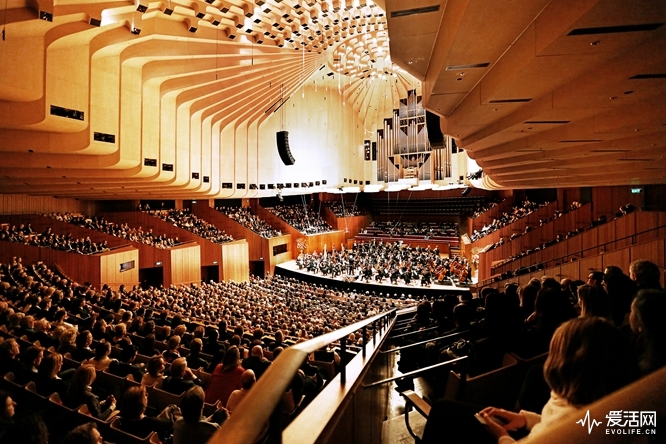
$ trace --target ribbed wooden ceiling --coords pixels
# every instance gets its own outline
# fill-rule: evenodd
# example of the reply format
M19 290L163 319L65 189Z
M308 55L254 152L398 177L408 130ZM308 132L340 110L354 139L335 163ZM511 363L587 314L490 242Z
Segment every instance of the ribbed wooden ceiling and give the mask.
M236 184L261 183L262 160L269 149L276 159L275 132L263 136L261 126L306 82L313 82L309 91L338 90L342 102L361 124L357 145L369 136L418 82L390 62L384 9L369 0L281 0L133 1L71 0L31 1L7 0L7 9L0 12L5 37L0 43L0 193L56 194L88 198L158 198L237 197ZM342 119L331 132L345 132ZM353 173L373 175L361 165ZM233 182L233 190L222 190L222 182ZM221 145L231 146L229 155L222 151ZM244 190L242 196L262 195ZM163 168L163 164L173 165L173 172Z
M508 0L504 1L470 0L418 0L412 1L386 0L392 60L424 81L423 92L426 108L442 116L441 129L454 138L483 169L487 176L483 181L487 187L518 188L666 183L666 2L659 0Z

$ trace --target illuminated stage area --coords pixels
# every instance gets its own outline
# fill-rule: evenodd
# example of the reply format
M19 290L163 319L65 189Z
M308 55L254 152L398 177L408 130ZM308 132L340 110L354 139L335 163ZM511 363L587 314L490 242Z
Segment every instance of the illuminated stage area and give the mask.
M316 284L322 286L326 285L331 288L337 288L341 290L354 291L360 293L371 292L378 296L382 294L386 296L396 297L400 298L401 296L416 298L419 296L424 296L430 299L438 298L447 294L459 295L470 292L469 288L455 285L443 285L435 283L429 286L421 286L419 281L414 281L409 285L401 284L391 284L387 278L381 282L371 281L367 283L363 280L359 280L348 282L344 282L342 275L335 278L328 276L324 276L320 273L316 274L310 273L305 270L299 270L295 260L292 260L275 266L275 274L286 277L292 277L305 282Z

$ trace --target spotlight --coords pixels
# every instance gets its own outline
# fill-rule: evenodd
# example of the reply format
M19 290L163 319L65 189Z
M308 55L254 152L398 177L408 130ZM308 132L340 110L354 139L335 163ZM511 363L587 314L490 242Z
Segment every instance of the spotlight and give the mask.
M147 10L148 6L147 4L143 4L140 2L139 2L136 7L136 11L137 11L141 13L145 13Z
M131 33L135 35L139 35L141 33L141 29L134 27L132 27L131 32Z

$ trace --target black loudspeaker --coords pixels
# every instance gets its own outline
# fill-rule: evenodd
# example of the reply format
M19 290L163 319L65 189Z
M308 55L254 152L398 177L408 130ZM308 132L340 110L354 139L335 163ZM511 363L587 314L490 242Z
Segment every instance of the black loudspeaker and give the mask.
M444 136L441 130L440 123L440 117L436 114L426 111L426 123L428 134L428 138L432 147L437 148L443 147L444 143Z
M288 137L288 131L280 131L276 133L276 136L278 152L282 160L285 165L293 165L295 161L290 151Z

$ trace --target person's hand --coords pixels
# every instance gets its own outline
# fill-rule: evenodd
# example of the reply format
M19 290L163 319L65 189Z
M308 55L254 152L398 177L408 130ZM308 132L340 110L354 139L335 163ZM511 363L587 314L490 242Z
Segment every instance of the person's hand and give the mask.
M116 400L114 396L115 395L109 395L107 399L107 403L108 402L112 404L116 404Z
M502 426L493 420L491 416L486 413L481 413L481 417L485 420L485 427L498 441L501 437L509 435L508 434L507 430Z
M507 431L520 429L526 426L526 418L521 414L493 407L487 407L480 412L481 416L489 422L497 425ZM505 424L503 425L499 425L492 420L492 416L504 420Z

